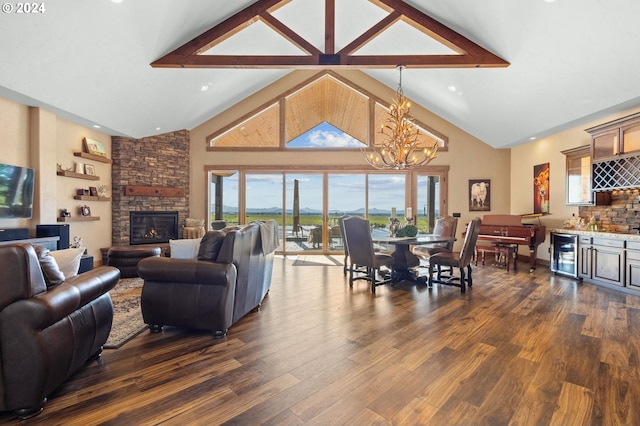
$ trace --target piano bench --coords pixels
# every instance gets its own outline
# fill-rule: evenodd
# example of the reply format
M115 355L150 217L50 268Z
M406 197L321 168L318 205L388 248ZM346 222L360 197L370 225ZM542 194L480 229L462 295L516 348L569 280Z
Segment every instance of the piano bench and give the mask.
M513 270L517 271L517 255L518 247L515 245L502 245L499 244L495 245L476 245L475 250L475 266L478 265L479 258L483 267L485 264L485 256L487 252L496 254L496 265L506 267L507 272L509 272L511 259L513 258Z

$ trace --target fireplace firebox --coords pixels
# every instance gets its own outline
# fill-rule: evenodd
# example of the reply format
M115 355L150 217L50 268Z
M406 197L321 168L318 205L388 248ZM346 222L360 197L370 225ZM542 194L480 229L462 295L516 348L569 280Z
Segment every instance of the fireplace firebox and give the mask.
M178 211L137 211L135 212L130 212L130 239L129 243L132 245L158 243L167 243L171 239L178 239Z

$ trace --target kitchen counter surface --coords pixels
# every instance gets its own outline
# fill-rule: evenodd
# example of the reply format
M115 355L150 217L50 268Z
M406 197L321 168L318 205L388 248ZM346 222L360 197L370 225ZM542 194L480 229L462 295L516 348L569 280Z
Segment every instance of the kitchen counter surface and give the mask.
M582 235L607 238L627 240L640 241L640 234L636 233L622 233L618 232L596 231L591 231L580 229L558 228L552 228L549 232L571 234L578 235Z

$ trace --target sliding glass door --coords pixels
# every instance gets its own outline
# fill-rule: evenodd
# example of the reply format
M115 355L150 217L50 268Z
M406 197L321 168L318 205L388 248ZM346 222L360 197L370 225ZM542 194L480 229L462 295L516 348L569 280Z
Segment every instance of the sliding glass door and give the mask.
M389 217L394 214L403 222L406 215L405 206L412 206L412 216L416 218L420 232L432 232L434 219L443 213L443 178L447 173L420 174L349 171L316 171L301 173L297 171L256 171L210 171L211 222L221 218L230 224L273 219L279 224L281 245L279 251L284 254L311 253L316 254L339 253L343 251L343 242L340 235L339 218L345 215L354 215L369 219L374 233L386 234Z

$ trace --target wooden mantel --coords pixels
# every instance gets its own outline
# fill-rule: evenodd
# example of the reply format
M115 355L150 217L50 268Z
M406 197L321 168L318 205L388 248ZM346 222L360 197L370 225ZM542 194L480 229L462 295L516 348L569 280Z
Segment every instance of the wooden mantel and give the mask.
M128 185L124 185L124 195L131 196L145 196L168 197L185 197L185 190L182 188L160 187L154 186Z

